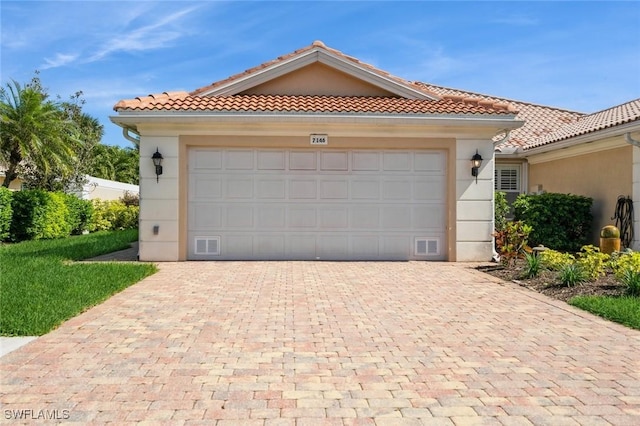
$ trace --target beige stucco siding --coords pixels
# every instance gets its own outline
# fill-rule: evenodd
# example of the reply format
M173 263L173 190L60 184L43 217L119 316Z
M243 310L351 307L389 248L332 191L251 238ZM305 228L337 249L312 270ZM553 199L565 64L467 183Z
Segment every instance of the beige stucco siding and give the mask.
M284 76L252 88L241 94L267 94L290 95L313 95L336 96L395 96L389 92L331 68L321 63L316 63L302 68Z
M631 146L623 147L565 158L552 161L530 164L529 169L529 189L533 191L540 190L556 193L569 193L586 196L593 198L593 206L592 211L594 220L590 243L599 244L599 231L604 225L616 223L610 219L614 214L616 203L619 196L632 196L632 159L633 155Z

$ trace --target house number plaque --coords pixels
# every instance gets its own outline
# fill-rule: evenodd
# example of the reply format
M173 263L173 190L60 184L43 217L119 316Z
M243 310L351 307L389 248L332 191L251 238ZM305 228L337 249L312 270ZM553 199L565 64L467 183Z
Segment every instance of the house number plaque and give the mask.
M310 137L310 144L313 145L328 145L328 135L324 134L311 134Z

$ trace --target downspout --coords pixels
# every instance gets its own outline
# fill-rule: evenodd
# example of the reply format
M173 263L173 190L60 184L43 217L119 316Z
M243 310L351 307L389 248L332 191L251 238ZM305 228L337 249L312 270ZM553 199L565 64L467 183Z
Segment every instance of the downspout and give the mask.
M625 138L626 142L637 147L640 147L640 141L633 139L630 132L628 132L625 134Z
M122 133L124 138L133 143L134 145L139 146L140 139L140 135L134 132L133 130L126 127L123 127ZM131 131L138 137L131 136L129 132Z

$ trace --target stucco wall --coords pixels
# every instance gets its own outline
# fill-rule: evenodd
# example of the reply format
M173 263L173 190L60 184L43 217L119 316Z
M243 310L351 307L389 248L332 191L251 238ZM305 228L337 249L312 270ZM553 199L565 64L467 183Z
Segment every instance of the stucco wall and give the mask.
M349 96L395 96L389 92L331 68L323 64L317 63L307 66L283 76L252 88L242 94L270 94L293 95L316 95Z
M632 196L632 157L631 146L618 148L540 163L530 164L529 169L529 191L541 189L547 192L560 193L569 193L586 196L593 198L593 204L592 211L594 220L591 235L591 244L599 245L599 231L603 226L616 223L610 219L614 214L617 200L620 195L627 196Z
M456 247L457 261L490 261L493 254L493 240L492 235L494 227L493 200L494 186L493 182L494 168L493 142L489 140L480 140L458 139L456 146ZM483 158L477 181L471 174L471 158L477 151Z

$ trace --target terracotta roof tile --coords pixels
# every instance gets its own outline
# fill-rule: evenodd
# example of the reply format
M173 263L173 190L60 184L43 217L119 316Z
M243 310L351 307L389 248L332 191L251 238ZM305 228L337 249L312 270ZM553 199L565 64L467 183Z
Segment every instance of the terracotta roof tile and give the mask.
M601 111L581 117L578 121L559 128L555 131L540 137L526 147L529 149L578 136L613 127L614 126L640 120L640 99L636 99L626 103Z
M392 97L354 97L320 96L262 95L206 96L196 96L181 92L170 94L152 95L118 102L113 108L117 111L198 111L221 112L268 112L313 113L371 113L394 114L457 114L464 115L471 114L512 115L516 113L511 106L503 102L465 98L461 99L445 97L439 100L423 100Z
M207 93L221 86L231 83L236 80L246 77L264 69L301 55L314 49L322 49L336 56L340 57L353 63L374 73L401 84L411 87L415 87L429 96L437 98L436 94L423 87L414 86L411 82L390 74L385 71L363 62L338 50L327 47L322 41L315 41L310 45L285 55L251 68L222 80L213 83L190 92L190 94L195 96Z
M513 109L517 110L516 119L525 121L523 126L511 131L509 140L499 146L527 147L534 141L543 136L552 133L557 130L568 124L576 123L584 114L576 112L519 101L502 98L423 83L419 82L414 82L418 87L422 87L429 91L444 97L464 99L468 97L504 104L511 105Z

